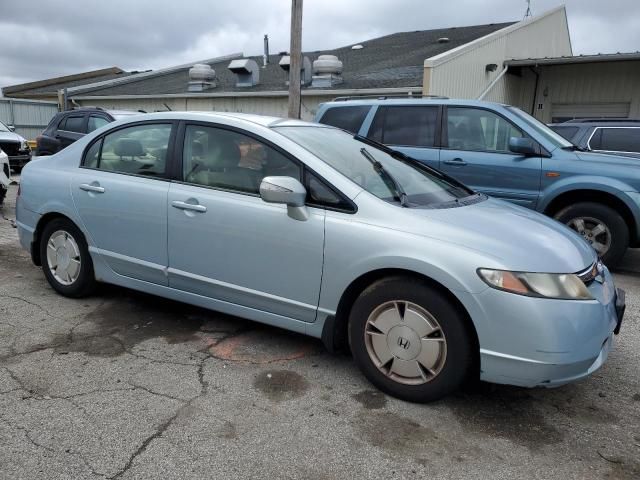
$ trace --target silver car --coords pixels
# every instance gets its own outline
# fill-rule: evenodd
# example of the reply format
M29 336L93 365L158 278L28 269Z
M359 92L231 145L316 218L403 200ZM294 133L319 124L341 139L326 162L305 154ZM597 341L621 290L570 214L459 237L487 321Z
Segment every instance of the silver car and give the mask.
M20 239L55 290L72 298L89 294L97 282L112 283L321 338L329 350L347 346L366 377L383 391L406 400L425 402L443 397L471 378L529 387L558 385L584 377L599 368L607 358L624 313L624 292L615 288L611 276L587 242L566 227L538 213L479 194L443 174L376 143L324 125L242 114L169 112L140 116L114 122L86 136L58 154L29 163L23 172L16 212Z

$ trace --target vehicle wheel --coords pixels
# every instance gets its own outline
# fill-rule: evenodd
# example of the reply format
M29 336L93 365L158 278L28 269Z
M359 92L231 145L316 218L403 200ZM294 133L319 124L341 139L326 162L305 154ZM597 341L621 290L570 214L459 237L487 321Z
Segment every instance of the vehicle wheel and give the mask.
M88 295L95 287L95 279L92 262L83 233L71 221L61 218L57 218L46 224L41 235L40 250L43 271L50 285L59 293L66 296L76 298Z
M472 342L462 314L442 293L425 282L404 277L389 277L373 284L360 295L353 305L349 319L349 342L355 361L366 377L381 390L400 399L416 402L428 402L436 400L458 389L467 378L473 362Z
M580 234L590 243L607 266L614 267L618 265L627 249L629 244L629 230L622 216L613 209L602 204L590 202L585 202L571 205L563 209L555 215L555 219L565 224Z

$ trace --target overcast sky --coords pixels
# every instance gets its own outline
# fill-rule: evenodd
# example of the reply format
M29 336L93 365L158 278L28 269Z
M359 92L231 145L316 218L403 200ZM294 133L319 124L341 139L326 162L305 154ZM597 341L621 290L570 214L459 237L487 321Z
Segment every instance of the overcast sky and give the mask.
M288 49L291 0L84 0L80 2L65 0L3 0L0 12L0 86L8 85L112 66L130 70L155 69L242 51L246 54L261 54L263 33L269 33L272 54ZM304 0L303 31L303 50L334 48L396 32L521 20L526 10L526 0L336 0ZM534 15L566 3L574 54L640 50L640 0L531 0Z

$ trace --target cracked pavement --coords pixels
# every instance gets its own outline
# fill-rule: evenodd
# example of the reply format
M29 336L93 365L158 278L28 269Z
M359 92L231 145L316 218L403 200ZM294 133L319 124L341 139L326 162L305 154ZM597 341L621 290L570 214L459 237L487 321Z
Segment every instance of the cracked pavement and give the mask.
M366 382L347 355L329 355L317 340L213 312L107 285L89 299L73 300L56 295L19 245L13 224L16 187L12 187L0 214L0 472L0 478L31 479L282 478L491 478L640 479L640 340L639 327L640 251L630 253L615 281L627 291L628 308L622 331L606 365L587 380L556 389L523 389L483 384L431 405L412 405L383 395Z

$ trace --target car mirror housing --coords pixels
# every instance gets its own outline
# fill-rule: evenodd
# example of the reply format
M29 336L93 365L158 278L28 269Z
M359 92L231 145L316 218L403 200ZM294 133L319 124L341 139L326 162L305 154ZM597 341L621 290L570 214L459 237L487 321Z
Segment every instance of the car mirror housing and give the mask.
M514 153L520 154L526 156L534 156L538 154L535 142L528 138L515 137L511 137L509 141L509 150Z
M260 195L263 201L268 203L283 204L287 205L288 215L294 219L303 221L308 219L308 211L305 204L307 193L305 187L296 179L292 177L282 176L270 176L263 179L260 185Z

